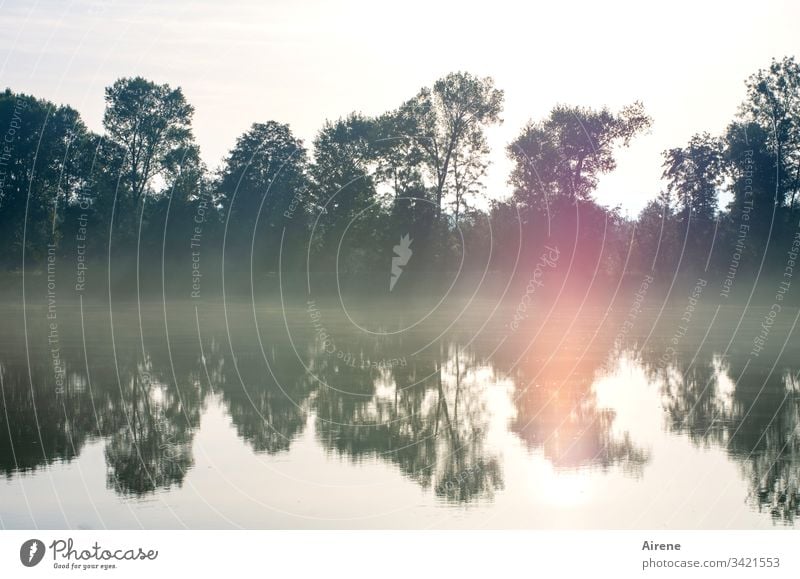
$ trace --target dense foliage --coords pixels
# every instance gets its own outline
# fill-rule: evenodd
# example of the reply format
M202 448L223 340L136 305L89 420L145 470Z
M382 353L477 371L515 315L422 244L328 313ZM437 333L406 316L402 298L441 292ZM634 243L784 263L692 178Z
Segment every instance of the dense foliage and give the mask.
M260 280L303 271L362 281L387 270L392 247L404 236L410 236L416 267L403 283L413 285L451 279L455 272L499 272L523 278L545 244L571 256L574 281L614 279L643 274L733 276L780 274L798 231L798 192L800 188L800 66L792 56L772 63L746 80L746 99L722 135L701 132L663 154L665 189L641 193L653 198L635 220L623 218L618 209L600 206L593 197L599 178L616 168L615 153L652 125L643 105L637 102L616 111L557 104L547 118L527 124L506 150L513 163L510 198L501 199L484 184L489 154L485 130L500 122L504 96L491 79L460 72L447 75L391 111L373 118L356 113L324 124L309 148L287 126L272 120L254 123L236 142L217 170L205 168L192 132L193 109L179 89L138 78L121 78L107 89L103 135L92 134L74 109L7 90L0 95L0 247L0 265L8 271L42 271L50 254L85 257L88 262L142 273L142 256L157 257L163 271L179 270L203 252L205 276L238 271Z

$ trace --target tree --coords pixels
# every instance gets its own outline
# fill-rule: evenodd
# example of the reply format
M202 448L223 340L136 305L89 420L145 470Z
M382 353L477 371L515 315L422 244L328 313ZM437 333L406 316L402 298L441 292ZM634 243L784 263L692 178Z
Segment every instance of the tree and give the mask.
M677 262L681 241L676 235L675 218L669 193L663 190L657 198L648 202L639 214L635 224L634 251L632 269L648 273L652 271L669 272Z
M598 111L586 108L560 105L554 108L547 119L538 123L529 123L507 150L515 164L511 177L515 198L526 210L541 213L547 212L550 205L560 202L572 203L589 200L600 175L612 171L617 165L613 154L617 145L628 146L632 138L650 127L651 119L645 113L642 105L637 102L615 114L605 107Z
M600 175L611 171L617 166L614 155L617 145L627 146L633 137L648 128L651 122L640 103L634 103L615 114L606 108L599 110L561 105L555 107L546 119L537 123L530 122L508 148L508 153L514 164L510 178L513 189L512 200L517 206L522 224L522 255L529 255L543 251L543 245L556 246L566 255L574 255L571 268L566 272L565 288L583 292L588 284L603 283L611 279L609 275L625 258L626 228L617 210L610 210L598 204L592 196Z
M371 143L372 156L375 163L375 177L391 189L395 198L412 198L427 199L427 195L423 170L423 152L414 139L406 137L416 133L416 118L409 116L401 117L396 110L374 119L374 139Z
M774 152L770 150L771 131L754 122L734 121L728 128L723 138L724 150L724 165L726 176L730 181L730 189L733 196L729 209L734 213L739 213L748 201L752 205L757 213L764 213L766 218L771 219L772 207L776 205L783 205L784 200L776 179L776 165Z
M160 176L166 181L175 175L176 163L187 156L186 148L194 148L191 124L194 109L186 100L180 88L173 89L167 84L158 85L141 77L121 78L105 90L106 109L103 121L108 139L121 147L124 152L124 160L121 167L122 175L130 193L133 207L137 207L143 196L147 194L156 177Z
M288 125L272 121L256 123L237 140L218 176L217 188L220 201L227 212L226 218L227 244L244 251L254 259L269 271L277 271L279 246L284 225L289 235L284 244L300 251L304 238L308 208L303 200L307 187L307 156L302 141L294 137Z
M723 138L725 175L732 197L727 209L727 227L722 231L730 238L728 246L738 248L737 252L752 259L758 259L767 248L770 237L770 231L785 200L784 193L778 185L781 172L776 171L776 156L770 145L772 131L754 122L736 121L729 126Z
M691 213L693 218L709 221L715 220L718 202L718 189L723 183L723 147L722 140L707 133L693 135L685 148L674 148L664 152L664 171L662 176L667 180L669 193L675 193L680 208L679 215L686 220Z
M406 139L416 145L411 153L413 161L419 163L430 184L438 219L441 215L444 197L450 192L455 198L454 205L457 214L467 192L474 189L477 179L485 172L488 149L485 137L485 127L501 122L500 116L504 97L503 91L496 89L490 77L480 78L464 72L450 74L434 83L433 88L424 88L412 99L404 104L391 116L397 139Z
M24 238L26 258L34 261L43 257L49 243L57 243L60 238L59 225L63 218L63 211L84 186L87 178L89 141L93 138L74 109L7 90L0 94L0 125L5 136L0 151L0 245L3 249L3 261L9 266L20 268Z
M664 167L663 178L667 180L667 192L675 198L677 206L676 216L676 224L679 230L677 239L682 239L681 247L692 249L680 257L693 269L701 268L706 269L710 259L710 253L714 245L714 239L717 223L718 191L724 181L724 165L722 140L707 133L692 136L685 148L674 148L664 152Z
M198 147L191 146L184 148L182 156L169 159L165 171L169 176L169 187L153 201L143 208L143 218L146 228L141 237L142 245L153 255L160 255L166 263L174 259L177 264L184 264L192 261L192 252L202 249L206 270L211 257L214 253L214 237L218 232L219 217L215 208L214 189L205 167L200 158Z
M315 220L313 243L316 254L324 258L324 269L333 270L333 261L338 254L341 259L339 265L346 272L374 268L377 256L373 249L380 246L381 228L379 223L389 202L377 194L377 179L372 170L375 164L375 148L376 121L354 113L344 119L326 123L314 140L314 162L310 169L312 196L318 216Z
M781 60L774 59L768 69L760 69L746 81L747 91L747 99L740 108L740 114L744 121L752 121L761 126L770 136L769 145L780 165L781 202L786 198L791 212L795 209L798 191L800 191L800 64L792 57L786 57Z

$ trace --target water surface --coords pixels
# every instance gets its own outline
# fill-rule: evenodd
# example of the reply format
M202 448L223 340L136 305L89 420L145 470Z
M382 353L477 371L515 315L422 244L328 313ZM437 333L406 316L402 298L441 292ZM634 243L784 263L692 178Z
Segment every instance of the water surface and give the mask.
M46 305L2 306L0 334L0 525L5 528L730 528L794 527L798 519L800 356L792 333L798 310L787 308L776 322L760 355L751 355L753 340L768 308L700 307L685 325L683 307L645 307L632 325L604 308L557 308L532 315L512 328L513 308L480 301L431 310L430 316L386 303L341 304L332 299L291 303L277 299L258 303L117 303L113 306L60 304L53 327Z

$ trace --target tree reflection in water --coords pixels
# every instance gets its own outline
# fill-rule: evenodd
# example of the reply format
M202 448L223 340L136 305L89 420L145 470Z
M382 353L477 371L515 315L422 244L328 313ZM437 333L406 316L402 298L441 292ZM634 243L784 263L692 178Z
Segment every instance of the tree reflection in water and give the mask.
M652 352L645 356L651 379L661 384L663 403L669 428L675 432L684 433L697 445L722 447L738 463L749 488L747 500L754 508L767 513L776 521L792 524L800 514L800 494L798 487L800 460L798 453L800 389L796 370L779 371L763 365L748 364L746 356L732 356L725 358L712 352L703 350L690 354L685 353L665 368L654 362Z
M616 409L599 404L595 384L622 354L634 359L660 391L666 428L698 445L723 448L739 466L750 488L747 499L753 508L791 525L800 512L799 382L795 367L774 372L757 365L745 366L741 356L727 356L689 341L668 365L661 364L662 344L655 340L642 351L613 341L612 333L591 325L574 326L559 319L542 329L532 343L514 347L513 339L498 350L492 340L472 342L457 334L425 349L431 337L422 332L378 339L338 334L334 353L320 344L311 331L300 331L292 338L270 335L262 351L246 330L232 338L219 331L204 334L202 355L196 341L149 338L150 349L143 355L136 335L117 341L115 356L102 338L90 344L91 374L87 375L81 341L71 341L61 349L66 381L63 392L56 393L47 348L31 347L29 368L22 346L7 348L0 359L3 410L0 414L0 469L8 479L79 456L88 440L104 440L108 486L122 496L141 497L182 484L194 464L193 442L209 399L220 402L240 438L257 453L278 454L292 451L295 441L312 426L316 442L330 455L355 463L372 461L390 465L442 501L455 504L489 501L504 489L503 451L488 435L494 428L509 433L560 470L593 469L640 477L650 461L650 450L617 425ZM491 400L500 392L510 411L510 420L500 425Z

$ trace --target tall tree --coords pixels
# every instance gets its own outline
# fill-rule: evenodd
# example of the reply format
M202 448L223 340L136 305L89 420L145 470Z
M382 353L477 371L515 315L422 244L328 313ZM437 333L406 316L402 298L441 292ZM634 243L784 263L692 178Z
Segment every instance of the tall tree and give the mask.
M0 128L5 136L0 149L0 245L3 249L3 261L10 267L20 267L24 237L27 258L40 259L47 250L47 243L56 243L60 237L59 224L62 220L64 208L75 199L78 191L84 186L88 172L87 153L91 136L75 109L6 90L0 94Z
M519 137L508 147L508 154L515 163L511 178L515 198L526 210L543 213L556 201L571 203L589 200L600 176L616 168L615 149L618 145L628 146L632 138L650 127L651 119L645 113L642 105L637 102L615 114L605 107L599 111L582 107L556 106L545 121L526 125Z
M718 190L723 180L723 147L722 140L707 133L693 135L685 148L674 148L664 152L664 168L663 177L667 180L669 193L675 193L680 208L679 213L685 220L690 215L694 218L710 221L715 218L718 204Z
M755 122L736 121L729 126L723 138L725 176L731 195L731 200L727 208L727 227L723 232L731 238L729 246L738 247L739 254L757 259L766 250L770 237L770 231L785 201L784 192L779 185L781 171L776 170L777 166L776 155L770 144L773 133Z
M273 121L253 124L249 130L238 138L218 176L218 188L219 201L226 209L228 244L250 253L251 246L258 253L252 257L269 271L277 271L278 249L284 225L287 229L286 246L300 251L307 222L307 155L302 141L294 137L288 125Z
M664 168L663 177L667 182L667 192L676 199L676 226L679 230L675 240L680 239L683 249L692 248L681 256L681 260L692 270L707 269L711 257L717 225L719 193L725 176L722 140L707 133L693 135L686 147L670 149L664 152Z
M124 161L122 165L122 174L131 196L132 205L136 207L144 195L148 193L156 177L160 176L166 181L175 175L174 170L178 161L186 158L186 148L194 148L191 124L194 109L186 100L180 88L174 89L166 84L157 84L140 77L130 78L121 78L105 90L106 109L103 121L108 139L121 147L124 152Z
M786 57L781 60L774 59L768 68L759 70L746 81L747 91L747 98L741 107L740 113L744 120L754 122L761 126L770 136L769 145L779 164L781 202L784 198L791 211L795 210L798 192L800 192L800 64L792 57Z
M433 88L424 88L412 99L404 104L392 115L398 139L407 139L415 145L414 154L429 182L438 217L442 214L444 197L450 192L457 201L454 208L458 211L465 196L485 170L488 150L484 131L487 127L501 122L500 116L504 97L503 91L495 88L493 80L489 77L480 78L464 72L450 74L435 82Z
M312 195L315 205L314 213L318 214L313 240L315 252L323 258L323 269L334 270L332 260L338 254L342 259L339 265L347 272L372 267L377 256L374 251L382 231L379 222L390 200L381 198L377 191L377 179L374 173L376 150L376 122L361 115L352 114L346 118L333 122L327 122L314 140L314 162L310 169ZM340 242L344 244L339 252Z

